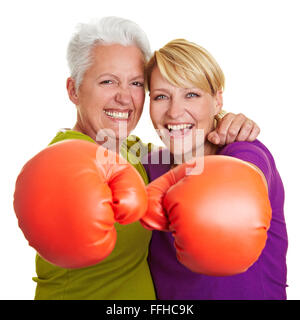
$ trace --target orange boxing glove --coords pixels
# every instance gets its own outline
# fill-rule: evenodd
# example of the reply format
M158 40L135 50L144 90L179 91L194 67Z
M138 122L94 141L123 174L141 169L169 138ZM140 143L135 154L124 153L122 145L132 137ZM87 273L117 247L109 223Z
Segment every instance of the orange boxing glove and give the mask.
M150 183L147 188L149 205L147 213L142 219L142 224L149 229L169 230L173 233L176 250L177 258L181 263L194 272L214 276L228 276L244 272L257 260L265 245L271 218L271 209L266 186L262 174L251 165L236 158L218 155L204 157L204 171L199 175L186 174L186 170L192 164L184 164L177 167Z
M17 179L14 196L14 208L20 227L29 243L43 258L51 263L64 268L75 268L86 267L100 262L112 252L116 241L116 231L113 223L127 224L137 221L145 214L147 207L147 196L145 184L136 169L116 154L93 143L81 140L66 140L52 145L43 150L25 164Z

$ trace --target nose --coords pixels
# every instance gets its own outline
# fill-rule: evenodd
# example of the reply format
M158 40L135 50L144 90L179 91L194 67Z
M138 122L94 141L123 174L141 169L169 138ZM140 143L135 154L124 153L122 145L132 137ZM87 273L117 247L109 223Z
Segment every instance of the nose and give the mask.
M119 87L117 92L115 96L115 100L121 105L130 105L132 100L130 89L126 87Z
M168 109L167 114L170 118L175 119L177 119L183 116L184 114L185 107L184 106L181 102L173 100L170 104Z

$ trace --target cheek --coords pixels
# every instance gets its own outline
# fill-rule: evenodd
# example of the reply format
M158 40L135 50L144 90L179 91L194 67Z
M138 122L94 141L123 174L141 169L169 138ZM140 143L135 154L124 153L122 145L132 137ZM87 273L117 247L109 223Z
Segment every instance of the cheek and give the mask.
M144 90L141 90L137 92L133 92L132 95L135 107L138 112L139 113L141 114L143 110L145 99L145 94Z
M81 93L80 98L80 102L83 107L87 109L93 110L99 103L101 104L102 99L104 98L103 93L102 95L98 92L97 88L93 87L83 87Z
M115 93L112 89L108 88L96 88L93 93L92 97L94 105L95 105L99 108L103 108L107 105L114 99Z
M150 117L152 122L155 128L156 127L157 127L158 122L161 115L160 116L159 108L158 108L151 103L150 104Z
M207 122L207 123L214 118L214 110L213 105L209 102L205 102L207 103L203 103L196 105L190 109L190 112L195 120L197 121L195 122Z

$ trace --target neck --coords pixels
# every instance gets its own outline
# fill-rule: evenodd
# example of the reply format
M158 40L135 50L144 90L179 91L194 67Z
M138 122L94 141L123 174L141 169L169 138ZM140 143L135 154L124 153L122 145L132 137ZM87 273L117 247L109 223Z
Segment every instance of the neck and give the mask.
M206 140L205 144L196 150L194 150L187 154L183 155L179 155L175 156L174 154L174 162L176 162L172 164L171 167L172 168L176 167L178 164L187 162L188 161L195 157L195 155L204 155L202 156L214 155L216 154L218 150L218 146L211 143L207 140ZM199 149L201 148L204 148L204 152L201 152L203 151Z
M89 130L89 129L84 127L77 121L75 125L72 129L72 130L83 133L93 139L97 144L115 152L120 153L120 148L123 142L127 138L121 139L115 137L111 137L107 135L102 137L99 137L93 130Z

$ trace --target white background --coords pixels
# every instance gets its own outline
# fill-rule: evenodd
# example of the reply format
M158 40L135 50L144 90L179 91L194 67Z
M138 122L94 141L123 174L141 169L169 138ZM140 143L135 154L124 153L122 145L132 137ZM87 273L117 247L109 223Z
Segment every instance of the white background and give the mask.
M66 58L66 46L78 22L86 22L93 18L112 15L128 18L138 23L148 35L153 49L157 49L174 38L184 38L198 43L210 51L220 64L226 76L225 101L224 109L236 113L241 112L257 122L262 130L259 139L272 151L286 190L285 214L289 237L288 264L288 299L300 299L299 252L300 240L299 183L299 106L300 47L299 43L300 31L298 0L258 0L194 1L190 0L114 1L89 0L49 1L1 1L0 7L1 57L0 61L1 145L1 195L0 234L1 240L0 299L33 299L35 284L31 279L35 274L35 251L30 248L17 224L12 205L15 179L24 163L48 144L59 128L73 126L75 122L75 106L68 100L65 84L68 73ZM148 100L146 100L143 116L134 133L146 141L159 142L148 118Z

